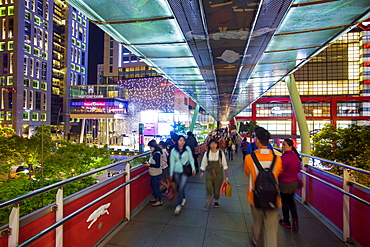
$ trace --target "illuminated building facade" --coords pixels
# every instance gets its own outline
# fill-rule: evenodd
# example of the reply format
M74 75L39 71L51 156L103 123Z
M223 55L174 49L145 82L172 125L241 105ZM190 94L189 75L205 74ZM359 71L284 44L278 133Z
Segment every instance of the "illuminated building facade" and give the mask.
M28 1L19 1L7 0L5 1L0 1L0 21L1 25L0 46L0 83L1 97L0 124L4 126L13 128L18 135L28 134L29 130L34 126L45 124L50 124L50 113L51 79L52 43L50 43L52 31L52 13L51 11L53 4L46 0Z
M55 0L28 0L22 1L0 0L0 24L1 28L0 41L0 87L1 93L0 124L14 129L18 135L29 135L34 127L40 125L56 125L62 122L61 117L67 110L62 107L67 94L65 90L65 85L86 85L87 63L87 52L88 22L86 18L73 8L69 7L65 1ZM63 121L68 122L65 118Z
M351 124L355 124L359 125L370 124L370 93L370 71L369 67L370 55L370 32L358 30L350 32L340 38L330 46L312 59L306 64L294 73L294 75L306 116L308 127L311 133L315 133L321 129L325 123L330 123L338 127L346 127ZM276 85L261 98L243 111L237 117L237 121L256 121L260 126L264 127L270 131L272 135L281 136L290 136L299 135L299 131L295 117L292 111L292 107L287 87L284 80Z

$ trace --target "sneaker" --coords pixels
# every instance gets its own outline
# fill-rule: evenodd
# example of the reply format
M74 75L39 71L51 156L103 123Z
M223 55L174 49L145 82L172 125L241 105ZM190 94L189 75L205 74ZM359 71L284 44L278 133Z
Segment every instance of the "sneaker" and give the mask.
M174 212L174 215L177 216L180 214L181 209L181 205L177 205Z
M215 202L214 205L215 208L218 208L219 207L219 203L217 202Z
M157 199L153 199L149 200L150 203L154 203L157 202Z
M203 211L209 211L210 209L210 205L208 205L206 204L203 209Z
M291 225L289 221L285 221L282 219L280 219L279 222L280 225L288 229L291 229Z
M183 198L181 204L181 206L184 206L186 204L186 200L187 199Z
M151 204L154 208L155 207L162 206L163 204L163 202L161 201L156 201L155 203Z

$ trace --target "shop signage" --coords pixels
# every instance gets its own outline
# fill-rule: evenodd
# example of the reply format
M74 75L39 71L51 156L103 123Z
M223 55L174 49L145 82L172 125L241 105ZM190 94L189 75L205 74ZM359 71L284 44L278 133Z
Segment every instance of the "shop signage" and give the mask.
M275 114L279 115L284 114L291 114L291 110L289 109L282 109L279 107L272 107L271 112L271 114Z
M106 102L84 102L83 106L88 107L102 107L106 106Z
M105 96L101 95L78 95L78 98L102 98Z

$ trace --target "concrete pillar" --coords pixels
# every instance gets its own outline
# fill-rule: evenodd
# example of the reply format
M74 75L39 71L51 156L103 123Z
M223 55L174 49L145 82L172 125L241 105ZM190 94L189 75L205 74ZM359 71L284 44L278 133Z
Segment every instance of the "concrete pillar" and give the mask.
M294 77L294 75L289 75L291 76L287 77L286 82L294 111L300 132L301 139L302 151L301 152L309 155L311 150L310 138L310 134L308 128L306 118L298 90L296 84Z

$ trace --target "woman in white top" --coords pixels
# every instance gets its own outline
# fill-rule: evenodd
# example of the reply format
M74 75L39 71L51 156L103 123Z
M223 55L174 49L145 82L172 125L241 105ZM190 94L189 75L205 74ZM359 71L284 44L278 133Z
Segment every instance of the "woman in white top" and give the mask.
M207 198L207 202L203 210L209 210L209 208L213 198L215 199L214 207L220 207L218 202L220 195L220 189L224 179L224 171L225 173L225 177L228 178L228 168L227 164L226 157L223 151L219 149L219 144L216 139L210 139L208 146L208 151L204 155L202 160L201 167L200 179L202 179L204 175L204 171L206 171L206 180Z

